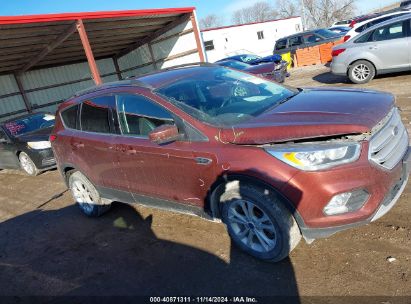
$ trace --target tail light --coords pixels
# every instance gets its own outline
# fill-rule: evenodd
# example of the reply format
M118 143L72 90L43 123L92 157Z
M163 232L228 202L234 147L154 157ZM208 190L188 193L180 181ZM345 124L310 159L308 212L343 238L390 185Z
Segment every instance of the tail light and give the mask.
M341 49L332 50L332 54L331 52L332 57L335 57L344 52L346 49L343 48Z
M348 41L351 37L350 35L345 35L343 39L344 42Z
M57 138L57 136L55 135L50 135L49 140L51 142L55 141Z

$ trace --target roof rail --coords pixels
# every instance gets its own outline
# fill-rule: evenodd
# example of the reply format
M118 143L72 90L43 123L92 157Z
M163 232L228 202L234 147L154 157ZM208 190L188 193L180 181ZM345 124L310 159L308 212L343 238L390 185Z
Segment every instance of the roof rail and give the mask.
M194 62L192 63L187 63L179 65L172 66L167 68L161 69L158 71L165 71L170 70L187 67L194 66L218 67L219 65L213 63L205 62Z
M68 99L72 98L77 97L98 91L112 87L125 86L138 86L146 88L152 90L153 87L137 79L138 78L166 71L187 67L194 66L218 67L220 66L214 63L202 62L192 62L194 63L189 63L173 66L167 68L161 69L151 72L137 76L130 76L123 80L116 81L112 82L104 83L100 85L96 85L77 92L72 96Z
M131 78L129 79L123 80L105 83L104 83L100 85L96 85L79 91L74 94L71 98L80 96L84 95L112 87L127 86L138 86L150 89L154 88L147 84L136 79Z

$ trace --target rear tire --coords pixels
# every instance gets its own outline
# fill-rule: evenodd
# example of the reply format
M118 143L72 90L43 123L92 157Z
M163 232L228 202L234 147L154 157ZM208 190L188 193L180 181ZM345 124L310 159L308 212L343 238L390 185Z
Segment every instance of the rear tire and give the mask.
M25 173L30 176L37 176L40 172L34 163L28 155L24 152L20 152L19 156L18 156L20 164L20 166Z
M288 256L301 240L301 234L295 219L285 206L281 198L276 194L271 191L250 185L242 184L238 181L234 181L227 184L225 192L221 195L220 200L222 204L222 218L227 227L228 232L234 243L241 249L247 253L259 259L270 262L279 262ZM227 185L231 183L234 185Z
M367 83L372 80L375 76L376 72L374 65L368 61L364 60L359 60L350 65L348 72L349 79L354 83L359 84L363 84Z
M70 175L69 180L69 187L74 198L81 211L86 215L90 217L99 217L110 209L111 203L107 204L103 204L103 200L97 190L91 182L80 172L76 171Z

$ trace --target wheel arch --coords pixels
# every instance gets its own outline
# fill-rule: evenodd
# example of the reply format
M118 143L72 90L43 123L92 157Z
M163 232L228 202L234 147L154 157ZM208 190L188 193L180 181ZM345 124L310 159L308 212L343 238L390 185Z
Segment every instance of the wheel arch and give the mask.
M346 70L347 77L349 74L349 70L354 63L358 61L366 61L370 63L374 67L375 71L375 75L379 74L378 73L377 67L376 66L374 62L368 59L363 59L363 58L361 59L356 59L349 63L347 67L347 72Z
M281 202L294 217L299 227L305 227L305 224L301 216L298 211L288 198L283 195L281 191L264 181L256 177L242 174L228 173L223 176L219 178L212 186L209 192L210 193L206 200L205 209L210 213L213 218L221 219L220 201L219 203L218 198L225 190L225 185L229 182L233 181L237 181L253 185L263 190L267 189L277 195L281 198Z

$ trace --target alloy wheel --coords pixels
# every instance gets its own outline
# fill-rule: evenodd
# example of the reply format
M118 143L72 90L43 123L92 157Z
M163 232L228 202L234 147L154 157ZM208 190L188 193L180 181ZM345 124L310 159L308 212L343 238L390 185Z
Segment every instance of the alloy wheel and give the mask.
M29 157L25 154L22 153L19 158L20 160L21 167L22 167L24 171L30 175L33 175L35 171L34 165L33 164Z
M353 78L358 81L363 81L365 80L370 76L371 72L371 71L367 65L363 64L359 64L353 68L352 75L353 73Z
M252 250L263 253L268 252L274 249L277 243L277 236L276 229L273 223L266 213L252 202L245 200L236 200L230 204L228 211L228 225L230 225L235 237L239 239L242 243Z
M90 190L84 183L78 180L77 180L73 182L72 187L72 193L77 203L79 203L86 213L90 213L93 211L93 207L96 203L94 199Z

